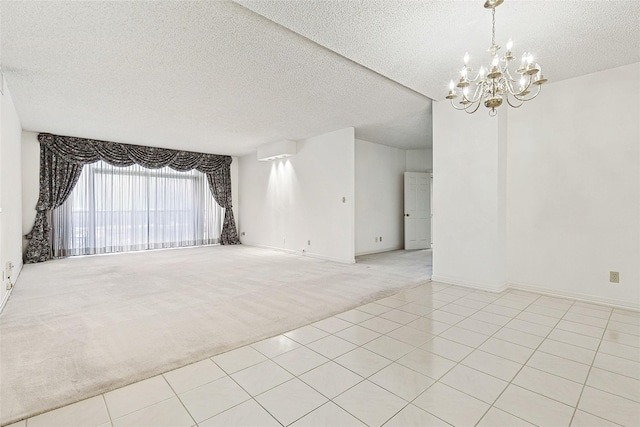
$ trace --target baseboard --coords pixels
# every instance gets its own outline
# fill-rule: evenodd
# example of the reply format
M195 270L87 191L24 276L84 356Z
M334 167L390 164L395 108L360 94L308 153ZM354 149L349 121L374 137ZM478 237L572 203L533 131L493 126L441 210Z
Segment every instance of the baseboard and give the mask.
M337 262L345 264L355 264L355 258L347 259L340 258L323 255L310 252L305 252L282 248L265 245L261 245L248 243L243 242L243 245L248 246L267 249L275 250L277 251L295 255L309 257L311 258Z
M522 283L513 282L509 284L509 288L526 291L534 292L549 296L561 298L568 298L580 301L630 310L636 311L640 311L640 304L632 302L618 300L576 292L556 290L550 290L550 289L534 285Z
M396 246L392 247L386 248L369 251L359 252L355 254L356 257L361 256L374 254L387 252L405 249L401 246Z
M464 287L495 293L499 293L509 289L519 290L533 292L543 295L560 298L567 298L585 302L636 311L640 311L640 304L626 301L617 300L576 292L552 290L539 286L529 284L514 282L505 283L497 288L489 286L484 283L471 281L459 278L433 275L431 279L433 282L437 282Z
M13 286L9 290L5 292L0 303L0 315L4 309L5 308L13 290L15 287L19 276L21 272L23 267L23 263L21 261L17 269L17 274L16 272L15 277L13 280Z
M508 289L507 283L503 283L496 287L486 283L474 281L453 277L444 276L432 275L431 280L434 282L438 282L480 290L493 293L500 293Z

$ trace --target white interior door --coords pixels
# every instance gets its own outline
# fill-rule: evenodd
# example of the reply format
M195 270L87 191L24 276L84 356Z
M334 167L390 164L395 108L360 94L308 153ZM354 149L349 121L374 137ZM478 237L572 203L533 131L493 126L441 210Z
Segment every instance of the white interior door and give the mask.
M405 240L405 249L422 249L429 248L431 240L430 197L430 191L431 181L430 174L426 173L410 172L404 172L404 218Z

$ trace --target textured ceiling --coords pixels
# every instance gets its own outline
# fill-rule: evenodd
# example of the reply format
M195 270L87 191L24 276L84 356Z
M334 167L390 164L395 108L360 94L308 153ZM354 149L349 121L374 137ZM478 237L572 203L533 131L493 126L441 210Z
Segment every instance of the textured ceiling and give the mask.
M300 139L349 126L356 127L356 137L402 148L419 148L431 145L431 102L427 97L442 99L465 51L469 51L472 65L480 63L490 42L491 14L482 7L483 0L466 1L346 0L336 1L265 0L125 2L76 1L0 1L1 64L24 129L115 141L242 156L261 144L281 139ZM551 82L640 61L640 1L528 1L508 0L497 9L497 43L503 44L512 36L515 51L532 50Z
M462 66L462 57L468 50L471 66L489 65L487 49L491 43L491 11L483 8L484 0L464 1L431 1L375 0L361 1L237 0L242 5L352 60L436 100L442 100L448 91L447 84ZM506 0L496 11L496 43L504 46L510 37L514 42L513 52L519 56L525 51L533 52L550 83L640 61L640 1L535 0Z
M345 127L356 127L358 137L404 148L427 147L430 143L430 100L234 3L224 2L3 2L1 19L2 51L1 64L24 129L107 140L240 156L253 151L258 145L280 139L301 139Z

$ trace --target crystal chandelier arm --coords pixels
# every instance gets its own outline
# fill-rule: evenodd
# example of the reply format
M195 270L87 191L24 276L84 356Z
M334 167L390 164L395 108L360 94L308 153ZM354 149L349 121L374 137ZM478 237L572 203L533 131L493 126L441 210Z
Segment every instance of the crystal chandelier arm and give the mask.
M476 107L472 110L469 110L468 107L471 105L473 105L473 103L468 105L466 109L465 107L464 110L465 112L469 114L471 114L475 113L478 109L481 103L482 102L477 102L475 103Z
M517 92L514 88L514 83L519 83L518 81L510 80L505 80L505 85L507 89L507 91L515 97L520 96L520 94L525 92L528 91L531 85L532 81L530 76L526 82L526 85L522 86L521 87Z
M513 94L514 98L518 99L520 101L529 101L534 99L537 97L541 90L541 85L537 85L538 87L536 92L533 96L526 98L528 97L523 96L521 97L516 94Z
M524 100L518 99L514 94L514 98L520 101L520 104L516 105L512 104L510 100L510 98L508 95L505 97L507 102L510 106L514 108L518 108L522 106L524 104Z
M510 81L516 83L514 82L518 82L518 80L513 78L508 67L505 67L503 73L507 78Z
M450 99L451 104L453 108L460 111L465 110L466 112L466 108L464 107L456 107L456 106L453 99Z
M474 83L479 80L480 76L480 73L478 73L474 79L471 79L467 78L467 79L470 83Z
M482 98L483 90L483 82L479 83L481 84L476 85L476 87L473 95L470 99L468 98L472 103L480 102Z

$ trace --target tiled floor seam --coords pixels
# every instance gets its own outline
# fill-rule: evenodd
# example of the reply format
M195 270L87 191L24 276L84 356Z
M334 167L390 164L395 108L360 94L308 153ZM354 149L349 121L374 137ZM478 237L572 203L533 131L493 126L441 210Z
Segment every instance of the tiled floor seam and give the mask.
M344 408L338 404L340 403L334 401L336 398L347 392L358 385L365 381L369 381L388 392L401 399L406 402L408 403L405 405L388 419L383 423L383 425L387 423L400 412L406 408L408 406L412 404L412 403L417 397L409 401L393 392L378 384L369 380L374 375L392 364L397 362L396 360L392 360L384 356L374 352L373 353L390 361L391 363L372 373L368 376L367 377L363 377L363 380L346 389L339 394L328 400L330 401L337 405L348 413L353 416L357 419L362 422L366 425L367 423L350 412L345 408ZM378 338L374 338L373 340L367 341L367 342L357 346L355 349L351 350L352 351L356 350L358 348L363 348L364 350L371 351L366 348L363 346ZM363 376L357 373L358 372L353 371L347 367L342 365L337 362L334 361L336 359L330 359L330 361L333 361L341 366L346 369L356 374L357 375L362 377ZM411 344L408 344L415 348L414 349L410 351L415 351L416 349L420 349L420 346L416 347ZM320 391L315 389L312 385L308 384L305 382L310 387L321 394ZM421 373L408 367L406 367L406 368L418 373ZM437 379L429 377L430 378L434 380L435 380L434 384L439 381ZM378 332L363 326L362 327L373 331L377 333L380 333ZM402 306L398 306L400 307L393 308L389 311L396 309L398 309ZM365 321L354 324L355 325L359 325ZM429 413L430 415L435 416L435 415L427 411L424 411ZM382 334L379 336L387 336L387 334ZM380 314L373 317L374 318L379 317L380 315ZM395 329L398 329L403 326L407 326L405 325L400 325L400 327ZM451 325L447 330L454 326L455 325ZM304 381L296 376L296 378L297 378L304 382ZM403 305L410 304L410 302L407 302L407 303ZM450 368L453 369L457 364ZM446 375L449 371L448 371L442 376ZM330 362L324 362L326 363L324 364L328 363ZM437 417L435 417L439 419L441 418ZM436 336L438 335L434 335L434 337ZM461 298L465 297L463 296L464 297L459 297ZM311 342L312 343L307 343L309 344L313 343ZM355 343L351 343L354 344L355 346ZM366 313L369 314L371 313ZM380 313L383 314L385 313ZM422 317L424 316L419 316ZM409 343L404 343L407 344ZM318 365L321 366L323 365Z
M297 377L295 377L277 385L254 396L239 383L230 375L227 376L250 397L248 399L243 401L217 414L215 414L211 417L207 418L208 419L215 417L252 399L255 402L263 409L275 420L280 424L285 425L279 421L272 413L255 399L255 397L267 392L279 386L288 382ZM275 363L271 358L267 359Z
M194 417L193 416L180 397L180 396L173 387L163 373L162 376L164 380L171 389L178 400L182 406L189 415L193 421L196 426L198 424ZM203 386L212 382L216 381L217 379L205 384L200 385ZM191 390L185 390L186 391L184 392L189 391ZM208 359L203 359L206 360Z
M556 325L552 327L550 332L544 338L540 345L533 350L533 352L531 356L522 364L521 363L522 366L518 371L513 377L512 380L508 382L507 387L505 387L505 391L508 386L512 384L513 379L515 379L519 373L526 365L528 361L533 355L537 351L538 351L539 346L544 342L544 339L552 339L547 336L555 329L555 328L559 322L563 319L564 316L556 320ZM435 380L437 381L435 382L440 382L441 377L442 378L448 373L456 367L463 362L466 357L460 361L456 361L446 357L447 356L439 356L445 358L448 360L450 360L455 363L455 365L441 376L440 375L440 379L431 378ZM469 318L479 311L483 310L481 309L475 309L474 313L471 314L463 318L463 319L456 323L452 325L448 328L437 335L434 335L434 337L439 336L443 333L455 326L459 323ZM540 393L530 390L525 387L521 387L529 391L542 396L550 399L567 406L571 406L550 397ZM457 301L465 297L469 294L461 296L457 299L449 302L443 306L436 310L440 310L444 307L448 305L453 304ZM520 313L525 312L528 307L535 303L536 300L540 298L540 296L538 296L535 300L531 301L527 306L520 310ZM463 391L451 386L447 385L447 386L452 388L464 394L473 398L477 399L476 397L469 394ZM500 327L495 333L487 337L487 338L483 343L487 341L490 337L491 338L507 325L505 324L505 325ZM495 407L493 405L499 398L502 394L501 392L496 399L492 403L484 402L489 404L490 406L487 412L493 407ZM550 373L540 369L532 368L540 371L550 375L556 376L556 377L565 379L567 379L556 375L552 373ZM494 377L492 378L501 379L485 372L480 371L472 367L468 367L482 373ZM391 393L404 400L402 397L383 387L378 385L380 387ZM378 372L385 368L381 368L381 369L373 373L364 379L366 380L377 373ZM482 343L481 344L475 347L473 347L474 351L478 350ZM364 348L364 346L370 342L369 340L368 342L361 345L356 348L360 347ZM373 331L377 333L381 333L380 332L367 328L363 325L362 327ZM574 305L572 304L565 312L565 314L569 312L571 307ZM468 330L472 332L478 332L471 330L467 329L462 326L458 326L466 330ZM346 390L339 394L342 394L354 387L355 387L355 385ZM449 340L446 338L442 337L440 338L446 339L449 341L451 341L458 344L460 344L453 340ZM376 315L371 319L378 317L382 314L385 314L383 313ZM559 356L555 356L558 357L563 358L563 359L571 361L572 360ZM387 360L391 360L391 363L395 363L398 362L387 358ZM392 309L388 311L390 311L394 309L398 309L402 306L399 306L395 308L390 308ZM414 347L414 351L415 349L419 349L422 347L420 346L416 347L412 345ZM494 338L497 339L511 343L512 342L504 340L503 340L499 338ZM486 415L486 412L485 412L478 422ZM407 404L412 404L412 403L417 397L411 401ZM364 322L360 322L355 324L355 325L359 325ZM381 336L385 336L390 332L387 332L387 334L381 334ZM583 383L583 389L586 383L586 379L585 378L585 383ZM574 409L574 414L577 407L577 403ZM516 319L517 315L512 317L512 319ZM521 418L513 414L509 414L515 416L518 418ZM310 344L316 341L314 341L307 343ZM406 367L409 369L413 370L412 368ZM309 386L315 390L310 384ZM454 314L460 315L457 313L451 313ZM379 355L383 358L385 356ZM547 317L552 318L549 316L544 316ZM532 323L534 322L531 322L527 321L527 322ZM500 356L495 355L499 358ZM369 350L367 349L365 347L365 350ZM574 382L576 381L568 380ZM442 384L446 385L447 384L441 383ZM435 416L435 415L430 413L430 414ZM389 421L388 419L385 423ZM406 304L410 304L409 302ZM419 317L423 317L425 316L421 316ZM429 350L425 350L423 351L427 351ZM595 357L594 355L594 359L595 361ZM575 382L579 384L581 383ZM402 327L402 324L401 326L398 327ZM347 369L349 368L344 367ZM371 313L366 313L369 314ZM498 326L500 325L495 325ZM545 326L547 325L542 325ZM597 355L597 350L596 353ZM379 353L374 353L377 354ZM334 359L329 359L332 360ZM508 360L510 359L505 359ZM327 363L329 362L324 362ZM323 365L318 365L321 366ZM416 371L414 370L415 373ZM612 371L607 371L610 372ZM407 406L406 404L405 407Z
M319 407L324 406L327 402L331 402L335 404L339 407L344 410L352 416L353 416L357 419L362 422L366 425L366 423L355 415L350 412L345 408L344 408L333 400L355 387L359 384L363 382L368 380L368 378L374 375L381 370L385 368L384 367L368 376L369 377L364 377L356 372L350 369L349 368L338 363L342 367L346 369L363 378L362 380L348 388L344 390L340 393L332 398L326 398L329 400ZM281 367L295 377L288 380L269 389L262 392L256 396L266 393L271 390L281 385L294 379L297 379L302 382L321 395L327 397L315 388L310 384L301 379L299 375L296 375L286 369L287 368ZM246 389L242 389L249 394L254 401L255 401L277 421L282 424L277 418L256 400L255 397L250 395ZM331 362L336 363L334 359L327 358L329 360L311 369L300 374L303 375L308 372L319 367ZM291 352L297 349L292 349L273 357L273 358L268 356L263 353L262 354L274 363L278 363L272 359L279 356ZM307 413L306 413L297 419L286 425L290 425L296 422L300 419L308 415L312 412L318 409L320 407L313 409ZM308 347L308 344L311 344L321 339L320 337L319 339L310 342L305 345L300 343L296 341L297 343L306 348L317 353L312 349ZM358 346L359 345L353 344L357 347L350 351L353 351L359 348L364 348L362 347L371 341L368 342ZM330 334L327 336L335 336L334 334ZM385 356L379 355L383 358ZM389 361L391 359L385 358ZM358 323L353 325L359 325ZM395 363L392 360L391 363ZM339 355L335 358L340 357ZM374 316L374 318L376 317L378 316ZM365 350L370 351L366 349L366 347ZM238 384L241 388L240 384ZM322 337L325 338L327 337Z
M307 413L292 421L288 424L292 424L330 402L333 402L352 416L361 421L358 417L347 410L334 401L337 397L343 394L365 381L369 381L381 388L403 400L404 402L409 402L384 422L383 424L387 423L391 420L398 414L414 402L418 397L424 393L424 391L420 393L413 399L409 401L384 387L377 384L369 379L374 375L392 364L397 363L398 359L394 360L375 351L370 350L364 347L372 341L381 337L388 337L388 334L396 330L405 326L416 330L422 331L421 329L414 327L408 325L412 322L404 323L400 323L392 320L386 319L385 320L396 323L400 326L390 331L383 333L361 325L364 321L355 323L351 321L347 321L352 325L347 328L357 325L362 326L360 327L373 331L380 336L359 345L353 343L356 347L348 352L342 354L345 354L360 348L371 352L391 362L390 363L367 376L362 380L332 398L325 396L318 390L311 385L303 381L300 376L314 369L316 369L331 362L337 363L344 368L352 372L361 377L362 375L334 361L342 355L340 355L333 358L327 357L311 348L308 346L325 337L319 338L304 344L303 343L293 340L301 346L270 357L259 350L254 348L258 352L266 357L266 359L276 364L292 375L292 378L267 390L261 391L257 396L261 394L266 393L271 390L294 379L301 381L313 390L320 394L324 397L328 399L327 401L318 407L311 410ZM548 354L553 354L539 350L540 346L547 340L558 342L564 342L548 337L552 332L557 329L559 323L564 320L583 325L603 329L602 335L600 336L597 348L593 350L587 347L583 347L579 345L568 343L564 343L588 350L593 351L593 357L589 366L588 372L582 385L578 399L573 407L573 411L570 423L572 422L578 410L578 407L584 391L587 386L587 382L594 367L602 370L608 372L628 378L636 380L638 379L627 375L623 373L615 372L605 368L601 368L597 366L594 366L596 358L598 354L609 354L605 352L599 352L603 341L609 341L604 339L610 323L615 312L615 310L611 309L604 328L573 320L565 319L566 315L571 313L571 309L576 306L577 301L574 300L568 308L561 310L565 311L562 317L557 319L554 317L539 313L534 314L556 320L555 324L547 334L542 340L540 344L534 348L527 346L524 347L533 350L530 356L523 363L517 362L520 366L518 370L512 377L500 394L494 399L492 403L484 402L489 405L489 407L476 423L480 423L490 410L495 407L494 405L500 398L506 389L513 384L515 386L521 387L531 392L570 407L572 406L552 398L543 394L513 383L514 380L519 374L536 352L540 352ZM458 293L452 293L442 292L445 290L454 287L447 286L433 293L435 296L439 293L457 298L449 301L445 301L450 297L445 298L445 300L437 298L433 300L444 304L425 315L418 315L418 318L423 318L428 319L428 315L440 310L441 311L462 317L460 320L452 324L447 323L448 327L437 334L434 334L429 340L425 341L428 342L437 337L457 344L469 346L467 343L463 344L453 340L440 336L445 332L456 326L467 331L483 335L487 335L485 333L481 333L463 326L457 326L462 322L469 319L476 314L484 310L488 306L493 304L510 309L515 310L512 306L498 304L497 301L504 297L508 298L511 292L506 292L491 302L479 301L477 302L484 304L481 308L467 306L467 305L456 303L465 298L474 299L469 296L475 293L470 291L462 295ZM295 350L298 348L305 348L328 359L322 363L297 375L287 369L274 360L277 357ZM452 367L440 376L439 379L431 378L436 381L429 388L439 382L460 392L475 399L479 399L461 390L456 389L455 387L444 384L440 380L446 376L450 371L461 365L466 366L463 363L469 355L477 351L483 351L478 348L483 345L486 341L492 338L512 344L517 345L522 345L520 344L514 343L506 339L505 340L494 336L506 327L509 323L503 325L495 324L476 319L470 319L476 322L491 324L499 327L494 333L487 336L481 343L476 346L470 346L473 351L458 361L421 348L425 343L417 346L401 341L413 348L409 352L409 353L418 349L432 353L451 361L454 363ZM252 400L255 402L274 418L279 424L283 424L264 407L249 393L238 383L232 378L230 373L227 373L223 368L223 372L243 390L249 395L249 399L230 407L219 413L207 418L207 420L228 411L237 406ZM387 311L374 315L363 310L357 310L370 315L372 320L378 318L383 319L382 315L390 311L395 310L403 311L400 308L409 304L414 304L423 305L419 303L421 302L401 301L405 303L394 307L390 307L383 304L378 304L388 309ZM460 314L461 310L451 311L443 310L443 308L454 305L458 305L474 311L466 316ZM544 296L538 294L537 297L521 309L517 315L513 316L505 316L510 318L509 322L514 319L534 304ZM172 396L170 398L162 400L138 409L127 414L123 414L120 418L145 409L173 398ZM195 424L195 420L180 398L180 397L169 383L168 384L172 391L175 397L176 396ZM529 367L530 368L560 378L580 384L580 382L551 373L539 368ZM110 411L106 401L105 393L100 394L107 410L109 421L113 426L113 421ZM603 390L597 387L588 386L601 391L627 400L634 401L627 397L616 394L609 391ZM504 380L493 375L468 366L469 368L487 375L504 381ZM548 327L545 323L538 323L527 320L519 319L519 320L533 324ZM630 359L613 354L611 356L631 361L631 362L638 363L636 360ZM326 337L333 336L339 338L336 334L341 331L336 331L332 333L322 330L328 334ZM597 338L590 335L581 334L581 333L573 331L567 331L575 334L593 338ZM562 356L554 355L556 357L569 361L580 363ZM602 319L601 317L595 316L589 316L588 314L580 313L576 313L578 314L595 318ZM515 417L522 419L516 415L502 409L499 409ZM594 416L607 421L614 422L602 417L602 416L593 414ZM522 295L526 296L529 293L513 293L514 296ZM583 412L590 413L588 409L579 409ZM257 364L255 364L242 368L241 371ZM634 326L634 323L618 322ZM431 413L432 412L425 411L439 419L442 419ZM168 383L167 379L162 373L163 379ZM421 373L413 369L406 367L406 368L419 373ZM28 425L29 421L25 419L25 425ZM490 353L494 356L502 358L501 356ZM215 363L213 356L209 359ZM635 334L627 332L622 332L628 334L635 335ZM410 288L411 289L417 288L420 285ZM360 307L356 307L351 310L356 310ZM377 302L372 300L371 304ZM491 313L490 311L483 311L487 313ZM386 298L390 298L396 295L393 295ZM518 298L513 298L514 302ZM334 316L330 316L326 318L328 319ZM499 315L498 313L492 313L494 314ZM311 325L315 322L308 324Z
M572 423L579 406L583 394L590 375L593 368L593 363L594 363L598 353L598 351L602 343L602 338L603 338L610 320L613 313L612 309L606 324L599 343L592 360L583 385L581 390L570 421L570 425Z
M141 407L138 408L134 410L123 414L116 418L111 421L113 426L113 422L140 411L144 410L161 403L166 402L172 399L177 396L174 391L174 396L154 402L151 404ZM134 383L132 384L136 384L138 383ZM108 409L108 404L107 407Z
M615 354L609 353L608 353L605 351L599 350L598 352L602 354L607 354L605 355L616 357L629 361L640 364L640 359L633 359ZM640 353L640 348L638 351L639 355ZM607 340L603 340L601 341L605 341Z
M110 424L113 426L113 419L111 415L111 412L108 405L106 401L106 398L104 394L99 395L101 396L108 414ZM25 422L25 427L27 427L27 426Z
M476 424L480 423L482 420L493 407L494 409L494 404L498 401L505 391L512 385L517 386L513 381L527 364L527 363L546 339L550 335L553 330L553 327L547 335L539 345L535 348L531 354L524 363L521 363L521 366L518 370L508 382L504 389L500 392L493 402L485 412L480 418ZM540 295L532 301L525 307L521 311L522 314L525 310L536 302L542 295ZM498 409L518 418L522 419L522 418L503 409L495 407ZM498 333L502 329L506 327L506 325L497 330L492 336ZM556 326L560 321L562 319L557 319ZM512 319L516 319L517 315L512 317ZM526 421L533 424L530 420L524 420ZM548 396L543 396L548 398Z

